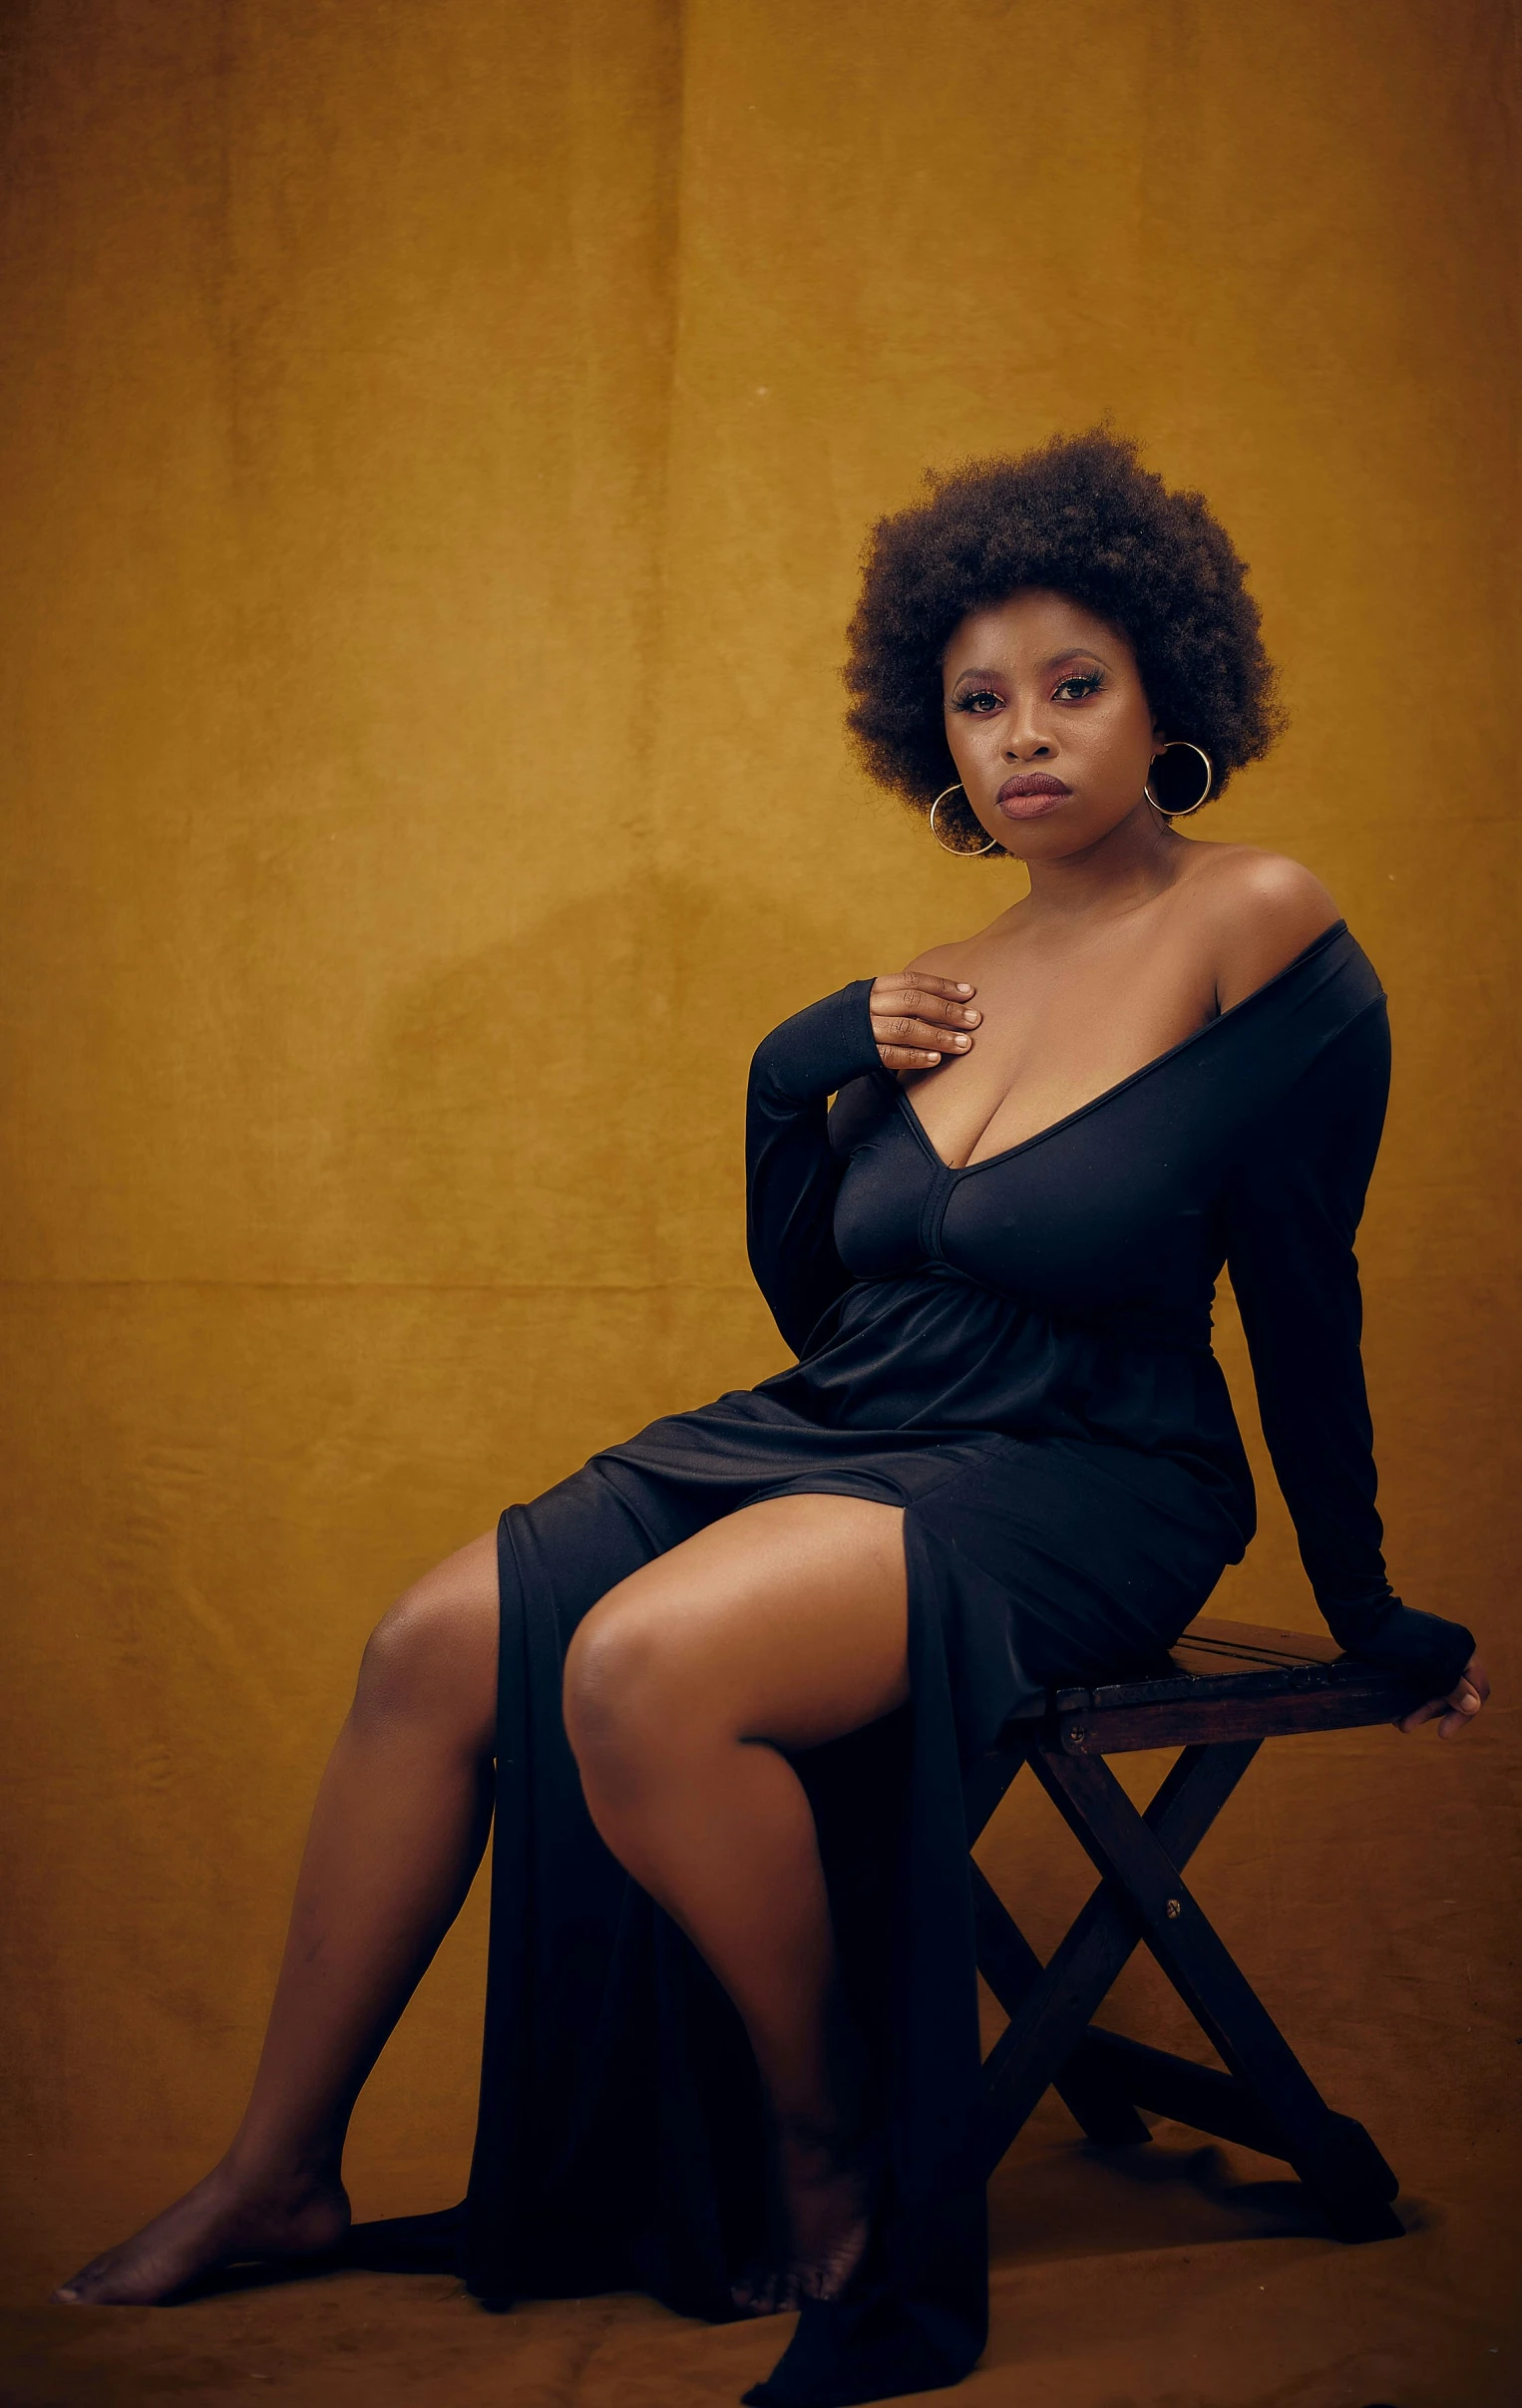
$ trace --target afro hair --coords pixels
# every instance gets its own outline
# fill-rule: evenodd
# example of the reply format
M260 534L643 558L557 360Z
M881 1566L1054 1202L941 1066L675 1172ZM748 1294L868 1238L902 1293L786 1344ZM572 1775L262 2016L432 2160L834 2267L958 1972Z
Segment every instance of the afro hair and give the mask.
M1211 794L1219 794L1233 771L1266 753L1284 725L1272 667L1261 644L1259 608L1246 587L1246 566L1199 492L1170 490L1141 464L1137 444L1102 428L1074 437L1058 437L1018 457L977 461L927 476L929 499L879 520L866 546L862 595L849 629L845 683L854 700L846 722L869 774L923 813L955 775L945 732L941 665L951 635L965 616L1034 585L1062 592L1126 634L1157 726L1206 750L1215 768Z

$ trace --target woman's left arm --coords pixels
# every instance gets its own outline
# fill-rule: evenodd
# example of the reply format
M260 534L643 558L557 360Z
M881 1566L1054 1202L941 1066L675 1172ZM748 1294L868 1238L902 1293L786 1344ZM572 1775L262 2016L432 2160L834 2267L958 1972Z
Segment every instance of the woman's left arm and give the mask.
M1334 1638L1348 1653L1430 1681L1431 1699L1401 1723L1404 1730L1438 1716L1443 1736L1457 1735L1479 1711L1490 1688L1471 1633L1462 1625L1402 1605L1386 1579L1361 1350L1361 1300L1353 1242L1382 1127L1388 1083L1388 1029L1382 1003L1365 1010L1330 1042L1258 1134L1228 1199L1228 1263L1249 1344L1264 1431L1319 1605Z

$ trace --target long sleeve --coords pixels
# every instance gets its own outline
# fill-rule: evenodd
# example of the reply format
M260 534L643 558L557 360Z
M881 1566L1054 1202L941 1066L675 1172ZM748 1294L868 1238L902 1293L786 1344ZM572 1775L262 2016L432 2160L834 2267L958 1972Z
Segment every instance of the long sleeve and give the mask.
M840 1173L827 1136L827 1098L850 1080L881 1066L868 1008L872 980L857 980L785 1021L762 1042L753 1059L748 1090L746 1137L748 1253L753 1272L785 1340L800 1354L821 1316L851 1282L836 1250L831 1221Z
M1247 1336L1266 1441L1296 1528L1302 1559L1332 1634L1349 1654L1431 1678L1433 1695L1451 1689L1473 1649L1472 1635L1460 1625L1403 1606L1390 1590L1382 1555L1371 1429L1360 1353L1361 1301L1353 1242L1383 1123L1389 1072L1388 1025L1381 1005L1366 1009L1322 1051L1257 1137L1228 1199L1226 1252Z

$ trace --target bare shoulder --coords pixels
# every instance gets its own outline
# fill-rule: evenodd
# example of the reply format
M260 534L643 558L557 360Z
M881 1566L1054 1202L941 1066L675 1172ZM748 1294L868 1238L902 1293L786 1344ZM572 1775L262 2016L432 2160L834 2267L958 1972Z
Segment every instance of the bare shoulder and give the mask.
M1335 899L1316 874L1293 859L1246 846L1195 842L1204 859L1190 870L1187 891L1199 918L1200 932L1214 959L1220 1008L1228 1009L1287 967L1313 941L1336 923L1340 915Z
M908 971L954 982L968 980L975 983L988 957L990 944L1008 937L1021 905L1011 906L985 926L964 937L926 947L906 965Z
M967 963L972 949L969 941L961 940L930 946L915 956L906 966L907 972L956 982L968 977Z

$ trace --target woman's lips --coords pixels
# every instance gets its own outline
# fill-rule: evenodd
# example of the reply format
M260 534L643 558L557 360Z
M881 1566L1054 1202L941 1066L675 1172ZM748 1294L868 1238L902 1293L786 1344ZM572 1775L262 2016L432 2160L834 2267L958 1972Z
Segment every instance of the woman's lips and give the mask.
M1005 781L996 797L997 807L1009 818L1032 819L1053 811L1060 802L1070 797L1071 790L1059 780L1046 774L1015 776Z

